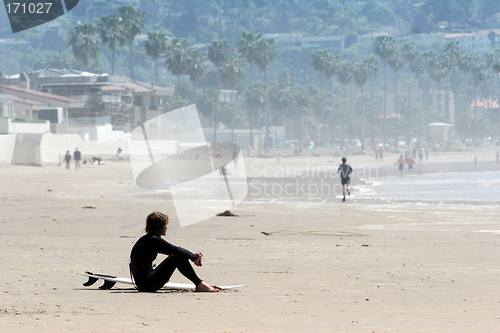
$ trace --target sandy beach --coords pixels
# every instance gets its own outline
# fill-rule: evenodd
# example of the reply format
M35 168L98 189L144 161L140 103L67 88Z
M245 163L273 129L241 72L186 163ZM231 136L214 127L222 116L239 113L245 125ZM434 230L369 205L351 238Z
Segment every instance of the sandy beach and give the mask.
M288 202L246 201L232 210L236 217L218 217L186 227L180 228L171 201L140 197L128 161L107 160L105 165L84 165L81 171L64 170L64 166L32 167L0 165L0 254L2 258L0 324L1 332L310 332L390 332L443 332L500 331L500 254L499 205L366 204L350 200L346 203L297 201ZM128 277L128 261L132 245L143 233L145 216L156 209L168 214L171 218L166 240L195 252L204 252L205 266L195 269L203 280L220 285L247 284L240 289L213 294L163 290L156 293L140 293L124 284L105 291L82 285L86 278L78 274L86 271ZM432 162L472 161L476 155L479 163L494 161L495 148L429 157ZM250 164L258 171L265 167L278 168L276 159L245 158L248 174L252 176ZM374 164L374 156L351 156L348 161L353 167ZM280 166L305 165L311 158L303 156L298 158L281 158ZM338 166L340 157L315 157L315 165ZM176 272L171 282L189 282ZM392 154L384 158L389 166L398 156Z

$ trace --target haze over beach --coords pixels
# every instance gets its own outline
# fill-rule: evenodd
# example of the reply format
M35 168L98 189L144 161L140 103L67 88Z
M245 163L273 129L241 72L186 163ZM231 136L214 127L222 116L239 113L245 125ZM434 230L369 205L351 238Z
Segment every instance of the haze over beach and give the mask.
M108 158L105 165L86 165L79 171L65 171L63 166L36 167L1 165L2 215L0 223L3 291L0 324L4 332L43 332L66 331L99 332L173 331L186 332L240 331L247 332L286 331L308 331L319 325L326 331L334 330L335 325L360 324L360 331L379 332L392 331L381 325L408 325L407 332L436 331L439 324L447 332L469 331L463 327L480 320L483 326L496 324L499 302L497 277L500 258L496 253L499 234L498 203L418 203L402 200L372 203L358 199L358 192L374 186L353 181L352 194L344 205L337 197L325 202L310 200L277 201L269 200L248 200L231 210L235 217L217 217L183 228L179 225L171 202L160 196L153 198L135 185L129 162ZM202 278L221 285L246 283L245 287L217 294L207 294L177 291L160 291L154 294L140 293L126 285L118 285L107 291L81 285L87 278L78 274L86 271L128 277L128 255L133 244L143 233L145 215L158 209L172 216L166 240L192 250L204 252L205 264L196 270ZM276 159L246 158L246 167L262 171L266 165L276 167ZM300 167L312 162L310 157L290 157L283 164ZM392 191L398 192L408 179L423 179L437 174L426 174L402 178L402 185L392 184ZM491 157L491 149L460 155L467 161L474 155ZM428 163L452 162L449 156L435 156ZM367 156L356 161L347 160L357 169L357 164L371 163ZM171 282L189 282L176 272ZM476 172L477 177L498 173ZM397 168L389 162L378 166ZM438 173L443 179L452 174ZM377 179L383 182L391 177Z

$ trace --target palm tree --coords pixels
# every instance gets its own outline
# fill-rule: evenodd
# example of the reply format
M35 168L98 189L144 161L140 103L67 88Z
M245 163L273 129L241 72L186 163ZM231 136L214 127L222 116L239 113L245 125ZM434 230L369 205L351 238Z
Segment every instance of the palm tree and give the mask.
M398 91L398 74L401 69L403 69L404 65L404 60L399 51L396 51L393 56L388 62L388 64L395 74L396 78L396 84L395 107L396 114L395 125L395 145L397 151L398 149L399 140L398 137L398 122L399 114ZM409 147L409 142L408 145Z
M193 84L193 97L196 101L196 85L199 79L205 74L206 70L206 65L203 63L206 61L207 55L206 53L202 53L197 49L192 49L190 52L189 66L187 70L187 74L188 74L190 79Z
M262 110L264 107L265 91L263 83L259 82L254 82L251 86L247 86L244 93L243 101L245 105L254 107L258 110ZM248 120L252 129L252 122L254 122L259 118L253 117ZM262 114L262 112L257 112L256 115Z
M325 109L324 100L324 79L328 70L329 66L330 58L330 53L326 50L319 50L312 54L310 58L311 58L311 65L316 72L320 75L321 79L322 101L321 117L320 134L320 141L323 142L323 136L324 114L324 107Z
M474 80L473 84L474 90L473 88L474 98L474 117L472 130L475 140L479 137L478 133L477 124L478 124L477 117L477 86L481 83L486 79L488 74L486 71L486 63L483 57L478 55L474 55L472 60L472 64L471 73Z
M396 50L396 42L394 38L390 36L380 36L376 38L374 43L375 53L380 59L384 64L384 108L383 131L383 146L386 147L386 118L387 86L386 69L387 61L392 57Z
M158 58L166 54L168 49L167 42L167 38L165 34L161 32L147 32L148 39L143 42L147 55L151 57L155 63L155 84L159 83L158 82Z
M122 6L118 8L121 17L124 25L125 35L130 48L131 72L131 78L134 79L133 54L133 44L136 37L138 35L143 31L144 27L144 18L148 13L139 9L136 10L131 4L126 6Z
M411 67L413 63L417 60L419 54L414 43L405 43L401 48L401 55L405 62L408 67L408 111L407 115L408 119L408 123L410 124L409 120L411 116L411 72L412 72ZM409 127L408 129L407 144L409 148L410 143L409 132Z
M372 119L371 126L372 142L375 146L374 125L375 123L373 106L374 102L373 82L374 78L378 75L379 69L379 58L372 54L372 55L368 56L363 59L363 63L366 65L368 77L370 81L371 99L370 108L370 112Z
M464 77L464 86L463 84L464 95L465 95L468 89L467 88L467 74L471 72L473 63L473 58L471 54L465 53L459 57L458 66L459 70L463 73ZM464 117L466 114L467 104L468 99L466 98L465 97L464 101L466 104L463 105L463 107ZM463 135L465 135L466 124L463 124L463 131L464 131Z
M365 114L364 91L364 86L369 78L369 72L368 65L363 62L355 65L354 72L354 81L361 89L361 110L362 114L361 119L361 150L365 152L365 130L364 126L365 120Z
M99 31L96 25L92 23L85 23L77 26L71 31L69 32L68 37L67 45L71 46L73 54L76 60L82 64L85 70L89 70L89 60L92 59L97 60L98 56L100 52L99 45Z
M240 56L244 57L250 66L250 87L253 87L253 65L255 61L257 50L259 40L262 38L262 33L255 34L252 32L243 32L238 39L236 47L238 52ZM249 110L250 136L250 145L253 146L253 123L252 119L253 115L253 103L250 99Z
M265 82L265 110L266 126L265 151L266 155L269 145L269 123L267 95L268 90L267 73L267 68L270 63L274 61L277 55L276 49L277 47L273 39L262 38L257 41L256 52L255 63L259 66L260 70L264 72Z
M199 109L201 114L208 118L212 123L213 116L216 112L218 105L217 101L218 99L218 93L216 89L210 87L206 87L202 92L202 93L196 101L197 108Z
M126 34L123 18L119 17L114 14L113 14L99 18L98 27L103 44L108 44L108 49L112 54L112 75L116 74L115 73L115 59L116 49L117 45L122 47L127 43Z
M329 81L330 85L330 96L329 110L333 110L333 84L332 79L336 74L340 61L341 58L331 53L327 53L326 66L323 72L324 77ZM333 117L332 118L331 134L332 140L332 144L333 142L334 128ZM324 113L323 112L322 117L324 117ZM324 118L322 121L323 121L324 124Z
M491 66L494 73L496 73L497 78L497 82L500 72L500 52L499 50L495 50L495 54L496 54L492 62ZM500 123L498 129L500 130ZM500 137L499 135L499 139L500 141Z
M342 133L341 150L343 150L344 143L345 139L345 115L347 107L346 96L347 92L346 91L347 84L349 84L352 82L354 69L354 63L350 60L346 60L339 64L339 68L337 70L337 77L338 81L342 84L344 88L343 97L344 102L342 116ZM349 115L350 118L350 114Z
M210 45L208 49L208 57L215 67L217 71L217 97L216 101L218 104L219 96L219 84L220 70L228 59L230 51L230 46L227 40L214 40ZM213 141L214 149L216 149L216 142L217 120L217 114L218 108L216 106L214 116L214 132Z
M173 38L168 48L168 56L165 62L165 67L166 65L168 71L178 78L178 89L180 86L180 76L186 74L190 64L191 58L191 53L189 49L189 43L187 39L181 40L178 38Z
M411 70L415 77L415 80L417 84L418 91L419 97L418 96L419 101L418 122L418 127L417 132L418 142L421 143L421 123L422 103L420 82L420 78L425 72L425 64L424 59L418 53L416 58L410 65ZM411 110L409 110L408 115L407 139L408 144L410 142L410 138L411 116Z
M231 54L221 69L221 79L222 83L228 85L231 91L231 102L232 106L231 115L231 142L234 142L234 104L234 85L239 82L246 79L244 68L247 64L246 60L237 56L236 54Z

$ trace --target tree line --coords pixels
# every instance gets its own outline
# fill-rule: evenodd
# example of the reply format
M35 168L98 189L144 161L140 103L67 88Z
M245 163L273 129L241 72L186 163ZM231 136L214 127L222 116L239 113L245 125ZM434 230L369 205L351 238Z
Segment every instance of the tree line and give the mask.
M147 32L147 39L143 43L146 54L154 61L155 83L158 83L158 60L165 59L164 66L168 72L177 77L176 96L168 103L167 108L179 107L188 102L196 102L200 111L209 118L214 130L214 142L216 138L218 124L222 122L230 126L232 141L235 127L250 127L250 142L252 146L253 130L255 126L265 128L265 146L269 147L269 125L285 125L291 137L301 140L314 138L320 141L334 141L334 134L338 136L342 150L346 140L346 129L350 145L355 137L361 139L362 149L365 149L367 121L370 125L372 139L381 134L383 146L387 144L387 92L389 83L395 93L396 115L392 132L397 139L402 125L409 145L412 137L422 138L422 128L427 128L426 137L429 137L428 127L422 124L430 122L431 118L429 107L425 105L425 92L430 92L431 87L444 99L441 89L445 86L455 94L456 131L464 137L478 137L477 103L474 104L474 115L468 115L465 104L484 95L485 90L479 85L500 72L500 52L496 50L485 55L471 54L463 51L456 42L448 42L439 53L431 50L420 52L414 43L404 43L400 47L392 36L379 36L374 43L374 54L366 55L358 64L348 59L343 61L330 50L318 50L310 56L310 67L320 75L320 90L313 83L303 86L296 83L293 73L282 70L271 85L268 81L267 68L277 57L277 45L273 39L265 38L262 33L242 32L233 48L226 39L211 41L205 53L191 46L188 39L169 37L161 31ZM89 68L90 62L98 59L101 45L107 47L112 54L112 74L115 74L115 53L118 48L129 45L131 75L133 79L133 58L135 37L144 32L144 23L148 13L130 6L118 7L118 13L99 18L97 23L85 23L74 27L68 36L68 44L75 58L84 68ZM224 86L230 89L231 100L227 102L219 101L219 91ZM204 76L210 83L197 96L197 84ZM436 121L450 122L450 114L438 113ZM400 102L401 75L408 92ZM254 80L254 64L259 70L264 82ZM193 86L190 92L182 81L181 77L188 77ZM376 96L381 86L384 92L382 101L378 101ZM398 124L400 112L406 117L406 124ZM369 82L370 94L365 94L365 87ZM237 97L232 92L236 86L239 92ZM382 125L378 126L379 112L382 118ZM329 90L324 87L324 81L329 82ZM415 88L418 92L418 97L412 97ZM357 98L352 86L358 89ZM493 95L490 84L488 95ZM388 79L388 66L392 76ZM457 98L466 94L466 99Z

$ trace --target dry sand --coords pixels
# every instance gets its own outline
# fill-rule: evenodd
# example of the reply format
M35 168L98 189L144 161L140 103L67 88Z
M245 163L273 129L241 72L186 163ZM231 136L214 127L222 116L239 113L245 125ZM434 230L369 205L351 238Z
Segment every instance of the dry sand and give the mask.
M443 332L500 331L500 302L500 234L477 230L498 230L500 206L364 205L360 204L270 203L244 202L231 211L239 217L217 217L182 229L176 220L171 202L147 201L131 194L137 191L128 162L109 161L103 166L84 166L81 171L66 171L63 166L44 168L0 165L0 253L2 268L1 278L0 332L54 332L65 331L88 332L309 332L350 331L373 332ZM205 281L222 285L246 283L246 287L216 294L173 291L139 293L125 285L107 291L97 290L97 284L88 288L81 286L87 279L77 274L87 271L128 277L128 257L133 244L143 233L145 216L153 210L160 210L172 216L166 240L204 255L204 266L196 270ZM353 323L358 329L336 328L333 324ZM188 282L175 272L171 282ZM369 164L368 156L350 162ZM483 155L493 161L492 149ZM470 160L477 152L461 154ZM294 161L301 165L305 158Z

